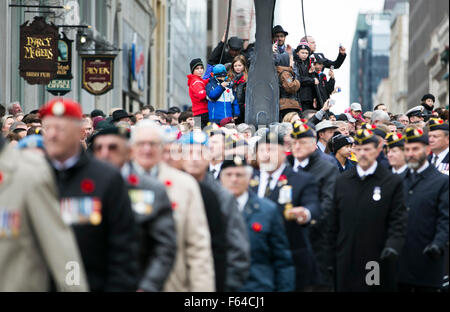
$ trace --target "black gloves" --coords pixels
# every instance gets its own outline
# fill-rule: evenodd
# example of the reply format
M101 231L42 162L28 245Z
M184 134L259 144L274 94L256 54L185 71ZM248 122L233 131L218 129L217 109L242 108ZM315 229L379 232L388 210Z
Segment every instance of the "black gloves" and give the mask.
M381 254L380 259L381 260L395 260L398 256L399 255L397 251L394 249L389 247L385 247L387 248L384 248Z
M434 260L438 260L442 255L443 254L441 248L435 244L431 244L427 246L426 247L423 252L423 253Z

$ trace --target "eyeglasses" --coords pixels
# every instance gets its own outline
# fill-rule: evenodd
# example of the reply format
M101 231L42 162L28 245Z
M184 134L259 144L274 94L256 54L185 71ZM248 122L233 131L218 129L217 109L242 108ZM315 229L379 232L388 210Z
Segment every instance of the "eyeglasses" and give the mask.
M147 145L148 145L152 148L153 148L157 147L161 145L161 142L145 141L139 141L135 143L138 148L142 148Z
M104 144L106 145L99 144L95 144L93 147L94 152L96 152L100 151L104 148L106 148L109 150L107 151L113 152L117 151L119 148L118 144L117 144L111 143L113 144Z

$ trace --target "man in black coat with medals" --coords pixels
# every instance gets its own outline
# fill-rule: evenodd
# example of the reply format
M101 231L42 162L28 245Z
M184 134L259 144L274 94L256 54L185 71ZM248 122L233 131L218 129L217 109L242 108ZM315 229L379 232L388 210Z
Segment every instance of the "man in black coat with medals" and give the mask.
M61 200L61 213L63 221L67 224L72 225L81 254L91 291L136 291L138 282L138 267L137 258L136 227L126 185L119 171L108 164L94 158L84 152L80 144L82 129L82 112L79 104L67 98L55 98L47 103L40 111L44 133L44 142L49 160L54 170Z
M316 142L316 133L306 123L305 125L298 121L293 123L293 130L290 135L293 140L291 149L293 157L287 156L295 172L304 171L313 175L317 182L319 187L319 196L321 208L321 214L317 222L311 222L310 229L310 239L317 262L319 266L321 278L317 286L316 284L313 291L330 291L332 286L332 282L327 269L326 258L326 249L324 245L325 233L327 224L326 220L333 203L334 190L337 177L339 172L336 166L323 157L324 154L319 151Z
M405 156L409 168L404 181L404 189L408 214L408 223L406 241L399 260L399 287L400 291L415 292L431 292L436 291L441 287L445 264L444 259L444 252L449 240L449 183L448 176L441 173L433 166L428 163L427 156L431 150L428 144L428 136L420 129L410 127L405 130Z
M336 281L336 291L395 291L397 282L395 273L396 261L404 242L407 215L404 204L402 179L377 163L376 159L382 147L382 142L371 130L359 129L355 137L355 153L358 160L357 166L339 176L336 183L334 198L334 204L329 217L330 223L328 237L330 264L334 266Z
M318 186L313 176L303 171L296 173L286 161L283 135L268 130L257 143L257 158L260 170L256 172L250 184L252 192L258 193L258 197L270 199L278 205L279 211L284 217L286 230L296 271L296 291L310 291L312 286L317 284L319 276L318 268L309 239L309 223L318 219L320 215L320 203L318 193Z
M130 159L131 153L128 141L130 134L127 128L112 126L103 129L93 135L91 147L95 158L108 162L121 170L123 177L127 183L128 191L138 228L139 256L139 280L138 291L154 292L161 291L173 267L176 251L176 235L171 203L163 185L155 178L139 174Z

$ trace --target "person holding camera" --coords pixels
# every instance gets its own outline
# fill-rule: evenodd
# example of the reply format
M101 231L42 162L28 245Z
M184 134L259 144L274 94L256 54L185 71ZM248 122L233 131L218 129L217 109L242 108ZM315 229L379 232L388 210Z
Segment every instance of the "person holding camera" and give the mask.
M305 42L300 42L300 43L295 50L294 61L293 69L297 79L300 83L300 88L298 92L298 97L303 111L310 109L314 109L314 100L317 96L315 89L315 85L319 85L319 80L313 76L314 68L310 64L310 60L311 50L309 45Z
M230 82L228 80L227 71L224 65L219 64L214 66L213 71L213 75L206 87L206 91L208 100L209 121L219 124L223 118L234 117L236 120L240 114L239 105L234 100L234 96L232 90L229 86Z

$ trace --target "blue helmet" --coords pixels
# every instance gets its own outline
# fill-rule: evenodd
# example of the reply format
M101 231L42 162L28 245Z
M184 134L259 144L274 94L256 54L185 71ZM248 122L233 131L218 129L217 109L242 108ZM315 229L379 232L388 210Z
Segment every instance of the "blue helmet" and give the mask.
M218 64L214 66L213 71L214 76L226 76L227 74L226 67L222 64Z
M179 143L185 145L201 145L208 146L208 135L204 132L190 132L186 134L185 134L179 139Z

